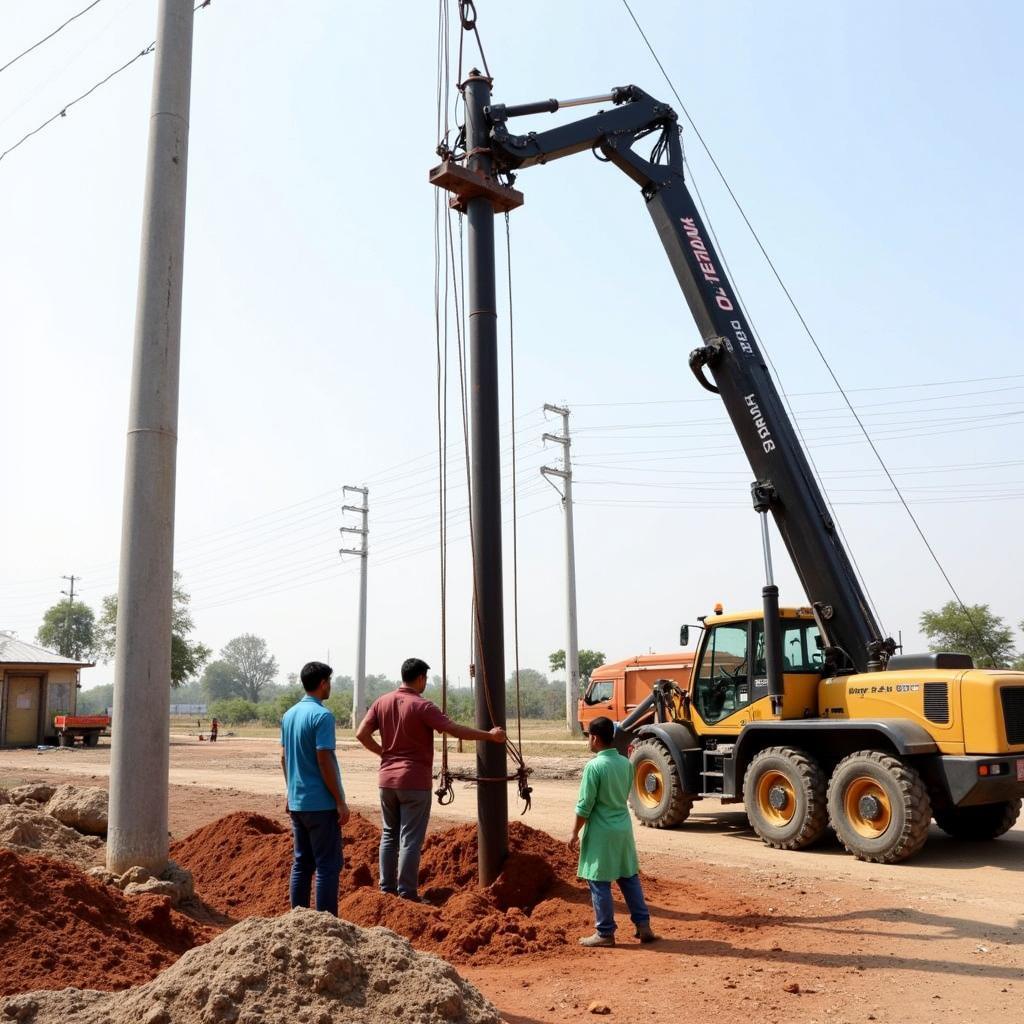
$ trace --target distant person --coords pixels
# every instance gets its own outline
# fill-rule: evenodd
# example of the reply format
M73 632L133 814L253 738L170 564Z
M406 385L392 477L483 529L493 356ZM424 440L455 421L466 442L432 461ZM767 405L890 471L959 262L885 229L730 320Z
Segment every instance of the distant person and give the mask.
M419 903L418 882L420 854L430 815L435 731L470 740L505 743L506 732L498 726L486 732L452 722L434 703L421 696L427 684L428 665L416 657L402 663L400 687L376 700L358 727L356 737L363 746L380 757L379 781L382 824L379 858L380 890ZM381 735L379 744L372 736L376 731Z
M596 933L578 940L585 947L615 946L615 925L611 882L616 882L628 907L637 938L644 944L658 939L650 927L650 917L638 873L639 866L627 800L633 781L633 766L614 746L614 722L602 715L588 723L589 748L596 756L587 763L583 771L577 804L575 825L568 844L571 850L579 849L578 876L588 881L596 920Z
M211 722L210 735L210 742L216 742L218 736L219 724L218 719L213 718Z
M287 784L287 809L293 822L294 856L290 879L290 907L309 907L314 871L316 875L316 909L337 915L339 875L343 865L341 829L350 818L335 752L336 742L334 715L323 704L331 692L331 666L318 662L310 662L301 669L300 678L306 695L286 712L282 721L281 762Z

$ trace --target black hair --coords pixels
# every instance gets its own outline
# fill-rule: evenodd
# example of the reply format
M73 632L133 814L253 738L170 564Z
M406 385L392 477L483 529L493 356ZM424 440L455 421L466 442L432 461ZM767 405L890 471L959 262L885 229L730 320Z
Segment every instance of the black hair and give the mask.
M305 692L311 692L319 687L321 683L329 679L333 673L333 669L327 664L313 660L302 667L300 678Z
M615 728L613 721L610 718L603 716L592 719L588 727L588 734L596 736L605 747L611 746L614 740Z
M402 663L401 670L401 678L404 683L410 683L421 677L426 675L429 670L430 666L420 658L408 658Z

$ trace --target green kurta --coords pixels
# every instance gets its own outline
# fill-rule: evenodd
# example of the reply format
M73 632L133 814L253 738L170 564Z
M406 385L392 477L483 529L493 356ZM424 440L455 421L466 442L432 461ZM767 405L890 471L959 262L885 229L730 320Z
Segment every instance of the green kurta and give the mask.
M627 798L634 778L631 762L612 747L599 752L584 768L575 812L587 820L581 837L578 870L578 877L592 881L612 881L637 875L639 868Z

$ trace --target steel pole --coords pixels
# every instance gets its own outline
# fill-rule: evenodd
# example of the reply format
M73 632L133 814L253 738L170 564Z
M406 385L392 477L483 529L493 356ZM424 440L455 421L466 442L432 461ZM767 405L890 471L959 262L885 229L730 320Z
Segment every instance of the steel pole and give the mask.
M494 233L494 210L490 199L480 196L467 201L469 284L469 363L471 431L471 512L474 538L473 555L479 627L474 651L475 663L476 724L481 730L506 725L504 659L500 447ZM497 876L508 854L507 758L504 746L477 742L477 771L482 780L477 785L479 878L482 885L490 884ZM473 69L464 84L468 161L470 169L489 176L491 171L487 122L483 112L491 97L491 80Z
M117 874L136 864L158 873L166 867L168 850L168 776L174 516L182 288L193 19L193 0L159 0L130 404L127 434L115 660L107 867Z

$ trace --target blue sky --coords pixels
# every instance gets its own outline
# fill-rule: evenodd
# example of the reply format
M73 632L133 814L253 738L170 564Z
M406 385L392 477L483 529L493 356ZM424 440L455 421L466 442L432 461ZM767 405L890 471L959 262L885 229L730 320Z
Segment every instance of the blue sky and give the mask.
M439 666L432 234L434 198L425 180L435 145L436 5L218 0L196 15L183 334L176 561L192 594L199 636L216 649L246 630L266 636L285 673L316 656L353 671L358 567L338 560L341 484L368 483L372 516L368 670L393 674L409 653ZM1023 618L1019 509L1024 490L1024 362L1016 300L1020 290L1021 10L1012 3L671 4L632 3L697 124L966 601L986 601L1013 623ZM720 600L732 608L757 604L762 575L757 524L746 495L750 476L722 409L693 382L684 360L698 338L636 188L614 169L583 155L520 176L527 203L511 217L515 298L521 664L545 669L547 653L563 645L560 509L537 470L558 455L540 444L543 402L567 402L573 410L580 642L615 657L672 646L678 627ZM29 638L69 572L82 575L82 597L96 604L115 587L151 64L147 57L0 162L7 500L0 515L0 625ZM690 168L750 314L789 394L885 626L915 646L917 616L950 596L688 126L683 136ZM620 2L479 3L479 23L499 102L584 95L631 81L670 101L669 90ZM0 77L0 151L152 40L156 5L147 0L107 0ZM465 682L469 618L461 443L452 399L449 673ZM0 12L1 64L85 5L79 0L53 0ZM803 599L776 545L784 599ZM509 431L508 372L503 373L502 417ZM86 685L112 677L101 665Z

